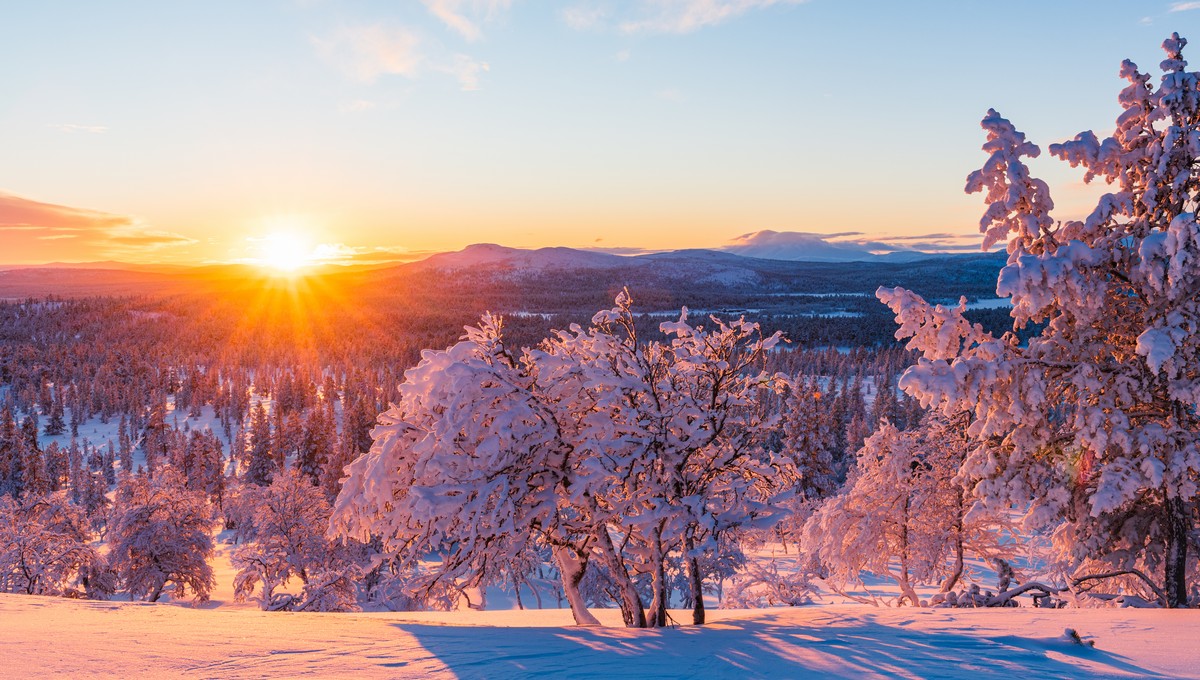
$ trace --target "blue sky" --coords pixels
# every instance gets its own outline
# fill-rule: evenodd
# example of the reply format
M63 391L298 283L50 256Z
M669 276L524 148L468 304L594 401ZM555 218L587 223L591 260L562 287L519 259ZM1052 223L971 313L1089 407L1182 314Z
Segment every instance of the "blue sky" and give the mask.
M1127 57L1157 75L1161 41L1173 31L1199 38L1200 2L898 2L838 0L650 0L634 2L558 3L515 0L67 2L10 3L0 16L0 149L0 232L6 261L88 260L201 261L244 259L282 233L333 255L359 258L458 248L481 240L517 246L669 248L719 246L744 233L765 230L828 233L859 232L870 239L949 232L973 241L982 204L961 192L965 175L982 163L980 117L994 106L1043 147L1088 128L1107 134L1117 113L1119 62ZM1063 219L1086 211L1096 191L1079 186L1079 174L1050 161L1034 166L1052 185Z

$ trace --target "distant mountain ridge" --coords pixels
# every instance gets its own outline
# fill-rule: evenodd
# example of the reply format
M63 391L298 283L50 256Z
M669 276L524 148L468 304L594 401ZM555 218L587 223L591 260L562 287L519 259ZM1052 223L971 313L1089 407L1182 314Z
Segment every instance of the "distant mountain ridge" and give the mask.
M724 249L684 249L632 255L616 255L602 251L559 247L526 249L489 244L472 244L459 251L441 253L401 266L421 270L456 270L485 266L502 267L519 270L547 270L581 268L598 269L636 266L650 262L670 262L697 261L715 265L757 268L762 261L785 262L906 262L954 256L950 254L915 251L898 251L877 255L855 248L832 247L833 244L821 243L826 248L813 248L808 258L800 247L776 252L766 247L740 248L734 246Z
M440 269L459 269L483 266L503 266L518 269L539 269L606 268L622 266L628 262L629 258L599 251L592 251L561 247L548 247L536 249L523 249L485 243L470 245L458 251L435 254L427 258L404 265L415 270Z
M478 243L456 252L437 254L420 261L382 267L334 266L313 267L305 278L368 294L426 286L440 296L443 289L457 288L480 300L502 291L511 298L536 295L544 307L570 290L589 305L597 303L592 294L601 291L609 298L623 287L655 292L671 304L730 295L844 293L871 295L878 286L913 286L943 299L962 294L979 298L994 296L996 276L1004 261L1004 253L944 254L923 253L918 257L875 256L870 259L850 261L769 259L716 250L690 249L626 256L603 252L562 247L524 249ZM55 295L74 297L93 295L172 295L291 286L291 282L252 265L211 265L181 268L125 267L120 263L105 262L86 265L0 268L0 298L9 299Z

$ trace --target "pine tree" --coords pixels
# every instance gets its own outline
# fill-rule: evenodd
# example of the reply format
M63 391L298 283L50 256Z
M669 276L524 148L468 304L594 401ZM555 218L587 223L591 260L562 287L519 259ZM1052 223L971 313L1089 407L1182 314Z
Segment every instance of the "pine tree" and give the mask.
M128 473L133 472L133 444L130 438L127 419L124 413L123 413L119 422L118 431L118 436L119 456L121 465L121 469Z
M166 405L162 402L158 402L151 408L147 422L143 430L141 446L145 457L147 474L153 477L159 467L170 460L173 439L171 426L166 422Z
M830 412L817 380L813 378L808 380L798 379L787 400L784 422L784 452L793 459L800 479L800 496L805 499L816 499L824 497L833 491L837 483L837 476L834 464L833 424Z
M7 495L19 500L24 490L26 483L26 460L28 456L24 436L17 426L11 408L7 404L0 409L0 495Z
M57 436L64 433L66 426L64 420L65 401L63 389L59 387L55 389L55 397L52 402L49 412L49 417L45 429L46 436Z
M327 411L320 406L316 406L310 412L303 425L303 435L296 463L297 470L308 478L313 485L319 485L323 469L332 455L335 432L334 422L327 418Z
M272 435L270 427L270 419L263 404L259 402L251 412L251 421L250 425L248 459L244 477L246 482L260 486L269 485L276 469L274 459L271 454L272 450Z

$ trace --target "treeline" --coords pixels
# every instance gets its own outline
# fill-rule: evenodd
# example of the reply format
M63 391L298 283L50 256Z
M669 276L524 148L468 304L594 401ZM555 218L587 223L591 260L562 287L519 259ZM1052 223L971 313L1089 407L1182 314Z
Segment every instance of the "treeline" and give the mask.
M258 301L126 298L52 299L0 303L0 492L0 591L104 597L118 590L153 599L168 593L206 597L212 586L206 570L212 547L193 528L164 529L176 515L209 527L216 521L238 542L239 592L271 608L344 608L363 603L386 607L447 606L459 597L453 589L433 590L417 600L405 585L417 577L382 559L378 543L334 544L322 538L345 466L370 448L376 415L398 400L402 375L425 347L449 346L462 332L456 312L432 311L426 318L397 321L388 310L334 305L319 292L306 302L274 293ZM906 423L920 410L891 383L912 357L897 346L807 349L794 343L762 355L763 370L795 376L819 376L823 425L832 436L831 473L840 480L852 464L851 455L882 417ZM505 321L506 335L531 346L548 335L537 330L550 319L511 317ZM298 528L263 524L273 509L309 517L306 537L279 535ZM147 577L135 563L168 560L158 549L174 550L169 559L183 571ZM280 594L288 579L307 579L321 573L307 594ZM658 319L637 318L647 338L662 338ZM608 603L605 588L598 585L586 592L592 605ZM104 558L92 546L97 537L113 547ZM51 553L67 556L51 564L32 566ZM782 396L769 406L779 415L787 404ZM304 558L287 552L302 543Z

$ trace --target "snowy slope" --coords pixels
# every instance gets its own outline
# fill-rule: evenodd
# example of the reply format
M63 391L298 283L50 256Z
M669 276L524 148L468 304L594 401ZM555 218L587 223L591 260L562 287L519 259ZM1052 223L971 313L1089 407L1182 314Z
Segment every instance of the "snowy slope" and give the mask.
M918 610L839 605L784 609L713 612L714 623L702 628L687 626L661 630L571 627L565 610L378 614L296 614L129 603L80 601L0 594L0 645L8 669L25 677L116 675L127 677L294 677L303 676L513 678L521 677L890 678L966 677L979 678L1200 677L1200 617L1193 611L1111 609L1089 610ZM1095 641L1095 648L1080 646L1061 637L1067 626ZM605 624L619 624L617 611L599 611Z

